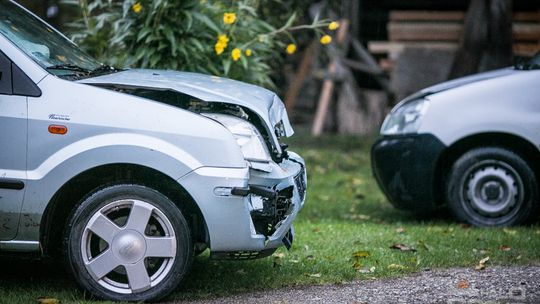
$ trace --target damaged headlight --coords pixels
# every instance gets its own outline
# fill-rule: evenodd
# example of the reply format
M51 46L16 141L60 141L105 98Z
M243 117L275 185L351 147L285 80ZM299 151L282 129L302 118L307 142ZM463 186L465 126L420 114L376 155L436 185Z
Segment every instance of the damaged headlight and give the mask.
M250 123L242 119L230 115L211 113L204 113L203 115L220 123L228 129L232 133L235 138L237 143L240 147L244 157L247 161L262 162L269 162L271 158L263 138L257 128Z
M429 101L425 99L417 99L397 106L386 118L382 126L381 131L381 135L396 135L417 132L420 127L421 121L423 116L426 112L429 105Z

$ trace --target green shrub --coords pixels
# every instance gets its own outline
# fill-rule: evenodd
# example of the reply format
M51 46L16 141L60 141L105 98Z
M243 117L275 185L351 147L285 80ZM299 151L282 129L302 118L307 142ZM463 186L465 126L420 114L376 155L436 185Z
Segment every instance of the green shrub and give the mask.
M272 67L281 61L286 53L294 50L289 44L295 44L292 33L299 30L312 30L318 35L324 34L322 29L330 23L326 20L316 20L308 25L295 25L296 13L292 12L266 21L260 16L270 14L269 6L276 1L252 0L222 1L198 0L140 0L93 0L68 0L63 2L79 6L82 17L71 24L73 40L87 51L105 63L120 67L131 67L173 69L205 73L232 78L269 87L274 86L271 79Z

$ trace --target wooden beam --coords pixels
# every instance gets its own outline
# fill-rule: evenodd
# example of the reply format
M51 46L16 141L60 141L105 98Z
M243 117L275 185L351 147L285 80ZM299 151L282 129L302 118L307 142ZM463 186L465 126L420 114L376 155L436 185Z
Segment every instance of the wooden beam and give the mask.
M294 109L298 96L311 69L312 64L318 52L319 47L319 43L315 38L308 46L304 52L301 62L297 71L286 93L285 98L285 105L289 116L292 116Z
M390 22L388 25L388 30L389 40L394 41L457 41L462 34L463 30L463 25L458 23L440 22Z
M426 10L424 11L391 11L389 15L389 21L450 21L462 23L465 18L465 11L430 11ZM522 11L514 12L512 19L515 22L540 22L540 10L536 11Z
M318 101L314 121L312 127L312 135L317 136L321 135L324 125L330 104L335 85L334 81L331 79L324 79L320 97ZM339 59L337 49L332 45L327 45L328 50L334 50L330 52L331 62L328 67L328 74L333 75L336 73ZM337 44L342 44L346 41L348 30L348 21L344 19L340 21L341 25L336 36L336 40Z
M465 17L465 11L391 11L389 15L389 20L392 21L451 21L462 22Z
M388 25L389 40L394 41L419 41L456 42L460 39L464 32L462 24L445 22L390 22ZM540 24L528 23L514 23L512 26L512 32L514 40L519 41L540 41Z

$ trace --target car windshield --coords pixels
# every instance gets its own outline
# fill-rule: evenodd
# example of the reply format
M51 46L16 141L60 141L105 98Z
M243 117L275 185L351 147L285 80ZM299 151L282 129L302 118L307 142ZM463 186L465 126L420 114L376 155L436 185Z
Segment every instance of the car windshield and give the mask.
M516 64L515 68L521 70L533 70L540 69L540 51L539 51L529 60L524 62L520 62L517 64Z
M0 33L13 43L41 66L57 76L90 76L92 71L103 70L103 65L77 47L77 46L64 36L59 33L51 27L12 2L7 0L0 0Z

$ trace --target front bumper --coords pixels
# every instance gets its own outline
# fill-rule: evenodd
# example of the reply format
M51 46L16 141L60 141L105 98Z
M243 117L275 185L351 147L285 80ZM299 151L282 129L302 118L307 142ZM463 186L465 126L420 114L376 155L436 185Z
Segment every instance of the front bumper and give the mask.
M395 207L419 213L425 213L433 210L437 207L436 178L437 163L446 147L441 141L431 134L415 134L399 136L384 136L378 139L372 147L371 154L372 171L380 187L388 199Z
M292 241L294 232L291 225L305 202L307 179L304 160L294 152L289 152L289 159L285 159L279 164L271 163L271 172L266 172L245 168L211 168L205 167L197 169L179 180L180 184L188 191L198 205L204 218L208 232L209 246L212 256L216 258L242 259L257 258L269 255L279 247L283 245L289 246ZM266 234L261 231L261 226L254 215L254 196L265 195L252 189L266 189L269 193L273 192L278 195L280 212L278 219Z

